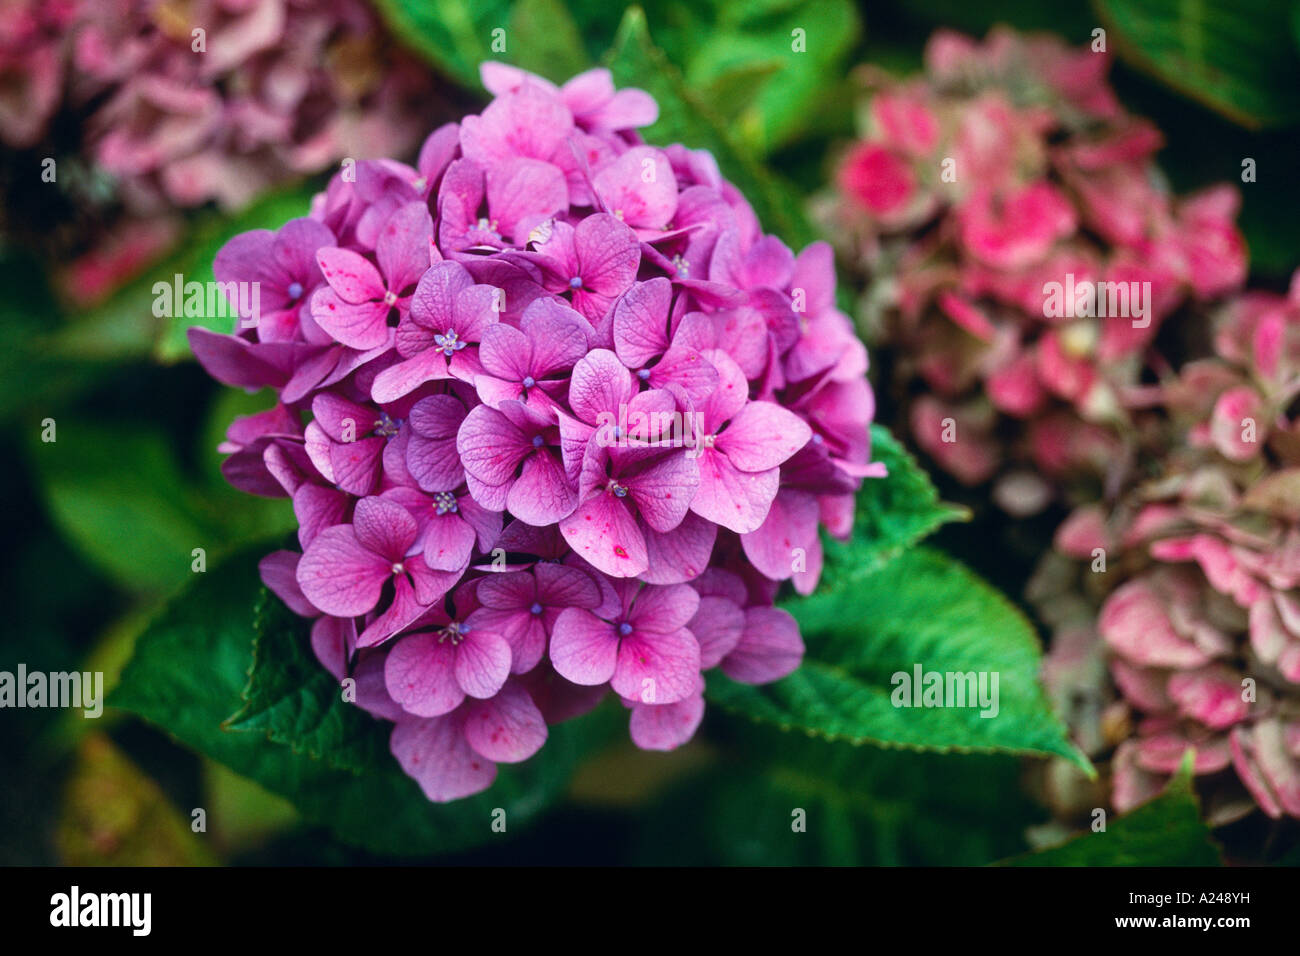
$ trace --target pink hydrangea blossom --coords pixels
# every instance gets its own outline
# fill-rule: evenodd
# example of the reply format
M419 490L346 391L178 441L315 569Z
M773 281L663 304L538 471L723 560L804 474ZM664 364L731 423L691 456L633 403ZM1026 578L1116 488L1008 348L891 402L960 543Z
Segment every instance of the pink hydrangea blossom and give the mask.
M6 4L0 38L0 142L59 159L58 187L77 191L75 240L50 252L51 258L70 265L61 276L68 297L79 304L98 302L164 252L179 231L185 210L210 204L236 212L271 188L322 170L343 159L403 153L415 146L424 127L446 109L430 74L387 34L373 9L362 0L196 0L179 7L161 0L15 0Z
M943 469L968 486L994 482L993 499L1016 515L1038 512L1057 499L1069 504L1123 467L1122 436L1141 401L1143 373L1159 364L1149 353L1162 322L1182 305L1209 302L1235 290L1245 278L1246 248L1234 222L1240 197L1226 185L1183 199L1170 195L1152 161L1163 140L1155 127L1121 109L1107 82L1108 54L1067 48L1060 40L998 28L982 42L941 30L928 43L924 76L900 80L869 71L862 138L847 148L838 166L835 192L821 202L821 218L869 283L861 308L865 325L894 360L885 364L915 442ZM1252 397L1238 392L1224 402L1246 404Z
M313 620L313 647L331 674L366 679L365 710L392 723L391 752L432 801L455 800L491 785L498 763L525 760L544 745L548 725L592 709L610 690L627 706L631 738L644 749L673 749L690 739L704 715L703 671L714 668L749 684L776 680L798 667L804 650L795 620L773 603L782 580L807 593L822 568L819 528L847 537L859 484L883 472L870 463L869 425L874 411L865 350L834 303L832 251L820 242L796 254L760 229L753 211L707 154L646 145L637 131L658 113L641 90L615 90L607 71L595 70L558 87L513 68L488 63L482 77L496 99L481 113L431 133L414 168L391 160L362 161L351 179L336 176L305 218L232 239L217 257L218 279L264 282L266 307L229 336L192 329L190 343L203 366L223 383L277 392L273 409L233 423L226 444L230 479L249 492L292 496L302 552L278 551L262 562L263 581L296 612Z
M1079 507L1056 535L1056 551L1040 574L1038 600L1059 635L1049 663L1050 682L1062 687L1082 674L1063 657L1077 654L1081 642L1093 641L1088 657L1105 665L1071 692L1088 694L1095 706L1088 712L1075 712L1074 727L1098 757L1112 753L1114 805L1124 810L1157 793L1191 749L1196 751L1193 767L1212 822L1230 822L1257 808L1270 817L1300 817L1300 440L1295 401L1300 392L1300 278L1297 272L1289 295L1252 291L1229 300L1211 316L1214 357L1193 359L1161 379L1133 437L1149 464L1141 473L1157 476L1128 483L1112 501ZM1074 557L1095 568L1098 553L1108 557L1104 573L1085 572L1065 586L1042 587L1052 565ZM1071 622L1058 618L1062 607L1075 607ZM1062 644L1062 630L1076 636Z

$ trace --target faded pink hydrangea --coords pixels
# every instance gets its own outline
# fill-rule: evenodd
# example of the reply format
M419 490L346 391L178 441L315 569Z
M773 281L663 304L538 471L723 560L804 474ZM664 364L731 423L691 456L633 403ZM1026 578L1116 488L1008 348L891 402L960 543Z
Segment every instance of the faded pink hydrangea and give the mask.
M1114 502L1078 508L1056 534L1056 571L1067 558L1080 559L1096 571L1098 553L1108 559L1104 573L1082 573L1083 585L1066 585L1075 611L1062 614L1062 588L1045 584L1057 572L1040 573L1038 600L1059 630L1049 665L1049 686L1093 697L1092 713L1074 712L1076 732L1096 756L1113 753L1113 802L1121 811L1155 794L1193 748L1195 769L1213 822L1230 822L1257 807L1270 817L1300 817L1300 416L1300 271L1288 296L1252 291L1228 301L1212 318L1214 357L1192 360L1158 384L1145 429L1153 478L1135 483ZM1064 658L1104 661L1108 671L1091 671L1088 677Z
M1107 84L1108 54L1067 48L1060 40L998 28L982 42L943 30L926 47L924 76L900 81L868 71L864 134L839 161L835 192L822 203L822 220L869 281L860 308L868 336L889 351L890 392L896 392L916 443L945 471L972 487L992 480L994 500L1015 515L1033 514L1081 484L1090 493L1126 461L1121 433L1128 428L1154 338L1163 321L1183 304L1215 298L1235 289L1245 277L1245 247L1234 223L1239 197L1226 185L1180 200L1170 194L1152 160L1163 141L1154 126L1123 111Z
M62 98L68 29L77 18L81 7L79 0L16 0L6 4L0 23L0 139L13 148L27 148L38 142Z
M644 144L637 131L658 115L647 93L614 88L608 71L592 70L559 87L508 66L487 63L482 78L496 96L481 114L433 131L413 167L387 159L357 163L354 176L336 175L305 217L233 238L215 258L220 282L259 282L261 313L243 315L235 335L191 329L192 351L212 376L234 387L274 389L277 405L232 424L223 449L228 480L251 493L292 497L301 549L275 552L262 562L263 581L297 613L312 619L312 646L334 676L356 678L359 706L392 723L391 752L432 801L453 800L486 789L500 764L527 760L543 746L549 725L592 709L610 690L628 707L631 737L642 748L667 750L690 740L704 713L704 671L714 668L748 684L776 680L798 667L804 649L794 618L773 604L781 581L806 594L816 586L822 560L819 528L847 537L860 481L883 472L870 462L869 426L874 408L865 349L835 305L832 250L819 242L797 253L762 231L753 210L705 152Z
M96 221L79 224L74 248L58 251L67 295L81 303L101 298L167 247L160 239L175 233L182 210L211 203L234 212L270 188L345 159L400 154L412 148L439 108L432 77L385 33L374 11L361 0L209 0L178 5L159 0L18 0L6 5L0 37L0 142L58 159L58 188L66 189L75 205L99 209ZM61 112L77 117L76 123L55 123ZM68 127L80 130L80 140L66 141Z

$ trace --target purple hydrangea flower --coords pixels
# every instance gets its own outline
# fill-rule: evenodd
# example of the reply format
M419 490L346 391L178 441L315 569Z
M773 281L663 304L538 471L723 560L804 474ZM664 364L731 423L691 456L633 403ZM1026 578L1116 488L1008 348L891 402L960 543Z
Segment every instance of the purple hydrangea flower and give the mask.
M442 261L429 266L420 279L411 301L409 312L399 323L395 339L396 352L406 360L389 367L377 376L372 388L372 397L379 402L392 401L409 393L426 382L453 378L472 383L482 369L478 356L478 344L487 327L498 320L499 290L489 285L475 283L467 269L456 261Z
M552 563L539 563L530 570L489 576L480 583L477 594L482 606L471 615L468 623L472 626L486 627L504 636L512 646L512 672L525 674L535 668L546 653L550 636L561 612L569 608L592 609L600 604L601 594L592 576L578 568Z
M306 220L232 240L218 260L223 273L275 283L270 324L228 336L194 332L195 353L213 375L234 385L276 389L277 405L232 425L224 449L230 481L251 492L292 496L302 552L277 551L261 563L265 584L312 624L312 647L333 676L357 680L358 705L392 725L391 752L432 801L456 800L491 785L498 763L527 759L544 745L548 725L585 713L611 691L628 707L631 738L645 749L671 749L690 739L704 715L704 671L715 668L750 684L780 679L798 666L804 650L794 618L773 605L782 581L805 593L814 589L821 566L820 533L850 534L857 486L881 471L870 463L869 425L874 409L863 348L834 304L833 258L821 242L796 255L762 229L744 197L722 178L708 153L644 145L635 130L656 118L654 101L641 91L615 91L606 70L590 71L560 88L511 67L489 63L482 74L496 98L483 113L432 133L414 168L388 159L359 163L354 181L335 177Z
M319 249L316 255L320 270L329 286L312 295L311 314L317 325L342 344L361 350L373 349L386 343L390 334L388 318L393 311L404 317L409 310L414 287L429 266L429 244L432 238L432 219L424 202L413 202L396 209L380 231L375 249L378 267L359 253L335 247Z
M616 600L600 609L601 615L579 607L566 608L556 619L551 642L550 657L558 673L577 684L590 685L609 683L615 692L627 700L669 704L696 694L700 665L700 643L686 626L699 608L699 594L688 585L650 586L634 580L622 580L612 586Z
M484 372L474 378L478 396L486 404L495 407L508 400L521 400L538 410L559 409L568 387L567 379L575 364L588 353L587 326L581 315L554 299L544 298L535 301L524 311L518 328L505 323L492 324L485 330L480 348L480 359Z

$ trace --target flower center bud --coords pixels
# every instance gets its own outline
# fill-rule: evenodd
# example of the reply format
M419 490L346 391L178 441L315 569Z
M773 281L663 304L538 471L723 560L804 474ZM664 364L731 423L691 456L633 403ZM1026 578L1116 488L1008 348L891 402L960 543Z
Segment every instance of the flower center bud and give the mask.
M649 368L641 368L636 373L639 379L643 381L647 381L651 374Z
M462 340L460 340L456 331L449 329L443 334L434 336L435 345L440 349L447 358L452 357L455 352L463 349L468 343Z
M523 377L522 384L524 388L533 388L536 384L535 380L531 375Z
M397 575L404 572L404 566L402 562L394 562L391 566L390 570L393 575Z
M611 480L608 487L611 492L617 497L621 498L626 496L628 492L626 487L621 485L616 482Z
M451 646L455 646L465 639L465 635L469 632L469 625L457 620L452 620L452 622L442 629L442 633L438 637L438 644L442 644L446 639L451 639Z
M374 430L373 434L378 437L383 437L390 439L397 435L402 424L402 420L394 420L385 412L381 411L380 416L374 423Z
M385 305L391 307L397 303L397 294L391 290L386 292L383 300Z
M711 434L707 435L704 435L700 440L704 448L713 448L717 437L716 434Z
M288 287L287 292L291 301L295 301L301 297L304 291L301 283L294 281Z
M541 614L543 610L543 606L539 602L534 602L530 608L530 613L535 616Z
M625 637L631 634L633 630L632 625L627 621L623 621L616 625L620 636Z
M576 290L582 288L583 282L580 276L574 276L569 281L569 288Z
M457 645L463 640L465 635L470 631L470 627L466 623L453 621L443 629L439 638L440 645L445 640L450 639L453 646Z
M456 496L450 492L438 492L433 495L434 508L436 515L440 516L449 513L454 513L458 512L458 506Z
M532 437L532 443L533 447L537 448L541 448L544 443L544 439L542 435L539 434Z
M671 261L679 277L684 278L689 278L689 263L679 254L675 254Z

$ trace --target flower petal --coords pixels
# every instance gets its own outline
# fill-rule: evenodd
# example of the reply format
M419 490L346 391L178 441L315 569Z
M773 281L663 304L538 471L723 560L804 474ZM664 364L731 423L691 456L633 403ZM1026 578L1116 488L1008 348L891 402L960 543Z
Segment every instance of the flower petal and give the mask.
M762 472L744 472L737 469L726 456L715 450L707 450L698 458L699 484L690 503L690 510L703 517L740 534L756 531L764 522L779 485L779 469L775 468Z
M342 525L323 530L306 550L297 567L297 579L304 595L313 605L328 614L343 617L351 617L367 613L378 603L384 583L391 572L388 562L361 545L351 525Z
M694 636L684 627L669 633L652 633L639 628L621 641L615 673L611 679L611 687L625 699L647 704L667 704L682 700L696 693L700 676L700 648Z
M703 694L697 694L671 704L637 704L633 707L629 727L630 735L634 743L643 750L670 751L689 741L701 723L705 708Z
M777 467L788 459L811 439L811 429L799 416L773 403L764 401L750 401L732 418L730 424L717 438L715 447L726 455L735 467L746 472L758 472Z
M488 630L471 628L456 647L454 669L456 681L468 696L479 698L490 698L499 691L510 673L511 652L509 643L500 635Z
M434 718L414 718L402 721L396 725L390 738L390 749L406 773L415 779L429 800L444 803L478 793L490 786L496 776L496 765L469 747L464 735L462 718L454 716Z
M645 540L624 500L603 488L580 504L573 513L560 521L560 530L565 539L577 554L599 570L614 577L625 578L635 577L646 570L648 562Z
M752 607L745 610L745 631L738 645L722 662L721 667L724 673L735 680L751 684L762 684L777 680L793 672L801 664L804 648L797 624L788 612L775 607Z
M385 684L391 698L409 713L424 717L434 717L452 712L466 697L452 672L457 654L451 642L431 633L408 635L396 642L387 656L384 669Z
M566 608L559 615L551 632L550 659L558 674L578 685L598 685L609 681L614 673L618 662L619 642L614 626L581 608Z
M321 248L316 251L317 262L326 281L342 302L355 305L376 299L382 299L387 291L379 272L373 264L356 252L340 248Z
M473 749L488 759L497 762L514 763L527 759L540 750L548 735L546 722L533 700L522 686L513 681L507 683L492 699L472 703L465 710L465 738Z

